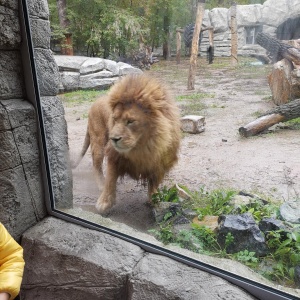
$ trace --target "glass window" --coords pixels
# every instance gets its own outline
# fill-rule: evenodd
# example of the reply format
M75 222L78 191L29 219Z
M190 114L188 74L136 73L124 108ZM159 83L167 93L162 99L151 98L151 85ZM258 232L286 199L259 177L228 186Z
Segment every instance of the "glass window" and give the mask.
M165 1L162 8L157 1L146 2L134 1L111 2L108 6L107 1L68 1L68 8L58 10L56 5L64 2L49 0L51 32L51 52L44 61L51 62L57 85L57 96L46 96L51 88L42 84L46 79L39 62L37 69L40 96L38 100L43 118L42 134L45 138L46 170L49 179L50 211L54 215L99 229L142 246L150 251L156 251L221 276L249 290L255 295L262 293L266 300L268 295L274 299L285 299L290 296L299 298L300 246L299 201L300 160L297 151L299 144L299 119L295 119L259 130L250 122L257 121L260 126L266 126L259 118L273 108L273 95L268 84L268 77L272 70L272 65L259 63L252 56L239 56L237 66L231 64L227 8L213 7L203 15L203 25L214 28L214 35L204 30L199 52L207 51L214 56L213 63L208 63L206 56L198 56L194 89L187 90L191 59L182 53L180 63L176 59L181 34L185 26L194 20L195 5L190 1ZM255 44L257 34L262 31L263 26L245 26L246 44ZM42 54L37 44L40 40L33 35L33 50L39 59ZM138 78L142 73L159 80L146 82ZM271 16L274 12L270 6L271 0L261 5ZM131 81L123 78L133 73L137 76ZM174 106L161 100L170 97ZM33 33L36 23L32 19L31 26ZM283 24L288 15L280 15ZM214 23L217 18L225 24ZM178 107L180 120L175 114Z

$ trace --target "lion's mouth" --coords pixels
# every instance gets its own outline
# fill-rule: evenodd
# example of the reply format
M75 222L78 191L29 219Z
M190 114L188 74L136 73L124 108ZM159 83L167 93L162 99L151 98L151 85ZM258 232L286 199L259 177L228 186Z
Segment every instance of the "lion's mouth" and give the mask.
M120 153L126 153L130 151L132 149L129 147L127 147L123 145L120 145L118 142L112 141L112 144L116 151Z

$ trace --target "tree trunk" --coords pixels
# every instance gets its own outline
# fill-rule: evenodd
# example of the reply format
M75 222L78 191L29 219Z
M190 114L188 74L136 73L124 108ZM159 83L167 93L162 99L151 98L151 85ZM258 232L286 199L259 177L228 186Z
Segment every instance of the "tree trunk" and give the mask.
M275 38L274 38L267 34L263 33L259 33L257 36L256 40L258 44L267 50L270 54L274 63L283 59L284 58L296 64L296 65L300 65L300 49L294 47L286 43L281 42Z
M205 9L205 0L198 0L197 11L195 26L193 34L192 47L191 51L190 64L188 80L188 90L194 90L195 78L197 64L197 60L199 45L199 35L201 31L201 27L203 19L203 17Z
M273 109L268 111L263 115L254 121L250 123L243 127L239 127L239 132L242 136L247 137L255 135L265 130L275 124L280 122L284 122L292 119L300 117L300 98L291 102L277 107Z
M73 55L72 35L68 30L70 24L66 14L66 5L67 0L57 0L58 15L61 29L65 31L65 37L64 39L61 43L61 53L65 55Z
M230 9L231 17L231 63L232 65L236 65L238 62L238 43L237 28L236 13L237 7L236 2L233 2L233 3Z

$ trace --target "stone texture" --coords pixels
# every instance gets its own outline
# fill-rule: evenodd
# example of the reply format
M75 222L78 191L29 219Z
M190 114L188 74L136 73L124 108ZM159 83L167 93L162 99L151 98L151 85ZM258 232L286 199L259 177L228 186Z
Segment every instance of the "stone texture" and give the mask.
M79 300L83 299L96 300L101 299L110 300L131 300L150 299L156 300L185 299L226 300L239 299L248 300L255 298L239 288L218 277L175 261L167 257L151 254L147 254L139 247L104 233L98 232L51 217L44 220L23 234L22 243L26 264L22 287L22 296L26 299L44 300L61 299L68 299Z
M203 299L208 300L256 299L243 291L230 284L226 281L222 279L199 270L175 261L169 258L152 254L148 254L138 264L129 280L129 295L128 299L133 300L147 299L158 300L182 299L187 300Z
M6 7L1 6L1 2L0 5L0 25L1 23L0 30L0 49L3 50L7 50L18 49L20 46L21 38L20 33L20 29L18 15L16 11L12 9L10 9Z
M70 91L77 90L80 85L80 73L78 72L70 72L66 71L60 73L60 81L61 85L59 89L60 89L60 92L65 92Z
M19 238L25 229L29 228L46 215L45 205L41 200L43 196L41 177L40 162L39 157L40 155L38 146L35 113L33 106L29 102L20 100L4 100L0 101L0 119L4 121L0 123L0 190L1 200L0 219L10 230L14 237Z
M24 248L24 255L26 263L22 293L26 299L44 300L51 299L85 299L94 300L98 299L113 300L122 300L126 299L126 287L129 275L138 262L144 256L144 251L132 244L113 237L109 235L78 226L58 219L48 218L36 226L25 233L22 239L22 245Z
M116 77L104 78L100 71L99 73L81 76L80 78L80 82L79 89L97 89L101 90L102 89L106 89L110 87L118 78L119 77ZM108 73L106 72L105 72L106 74Z
M72 179L71 167L70 163L67 129L67 125L64 116L64 109L60 99L57 97L41 97L44 120L47 142L47 147L51 173L51 179L55 202L57 208L72 208L73 199L72 186L73 188Z
M51 35L50 26L50 22L46 20L38 19L31 19L31 32L33 47L36 48L43 48L48 49L50 46L50 39Z
M35 212L34 203L32 197L24 171L24 170L21 164L20 166L0 172L0 190L1 200L0 219L5 225L9 231L14 237L18 239L24 231L34 225L38 221Z
M28 10L29 14L30 17L34 17L30 19L32 19L36 17L43 19L48 20L49 16L48 0L28 0L27 3Z
M101 58L87 58L81 65L79 70L81 75L85 75L98 72L104 69L105 67L105 60Z
M37 73L37 77L39 85L40 95L43 96L55 96L58 94L59 80L59 73L57 65L53 57L51 50L43 49L37 48L39 49L35 49L35 58Z
M18 51L6 51L0 50L0 68L1 72L0 81L0 100L5 99L22 98L25 96L25 92L22 66L20 54Z

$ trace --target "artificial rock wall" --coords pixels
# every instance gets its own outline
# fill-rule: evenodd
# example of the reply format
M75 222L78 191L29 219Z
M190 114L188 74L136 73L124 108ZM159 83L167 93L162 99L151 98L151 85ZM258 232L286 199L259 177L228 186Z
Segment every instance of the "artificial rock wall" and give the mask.
M276 28L289 19L299 18L300 12L300 4L299 0L267 0L264 4L244 5L237 5L237 14L236 18L238 29L238 55L260 54L264 54L265 50L257 44L246 44L246 32L245 28L250 27L261 26L262 32L267 33L276 38ZM215 9L205 11L205 15L203 21L203 26L214 26L214 36L215 56L230 56L231 35L230 26L230 9L224 8L213 8ZM204 30L203 37L203 41L200 47L201 52L205 52L209 43L208 42L208 32Z

